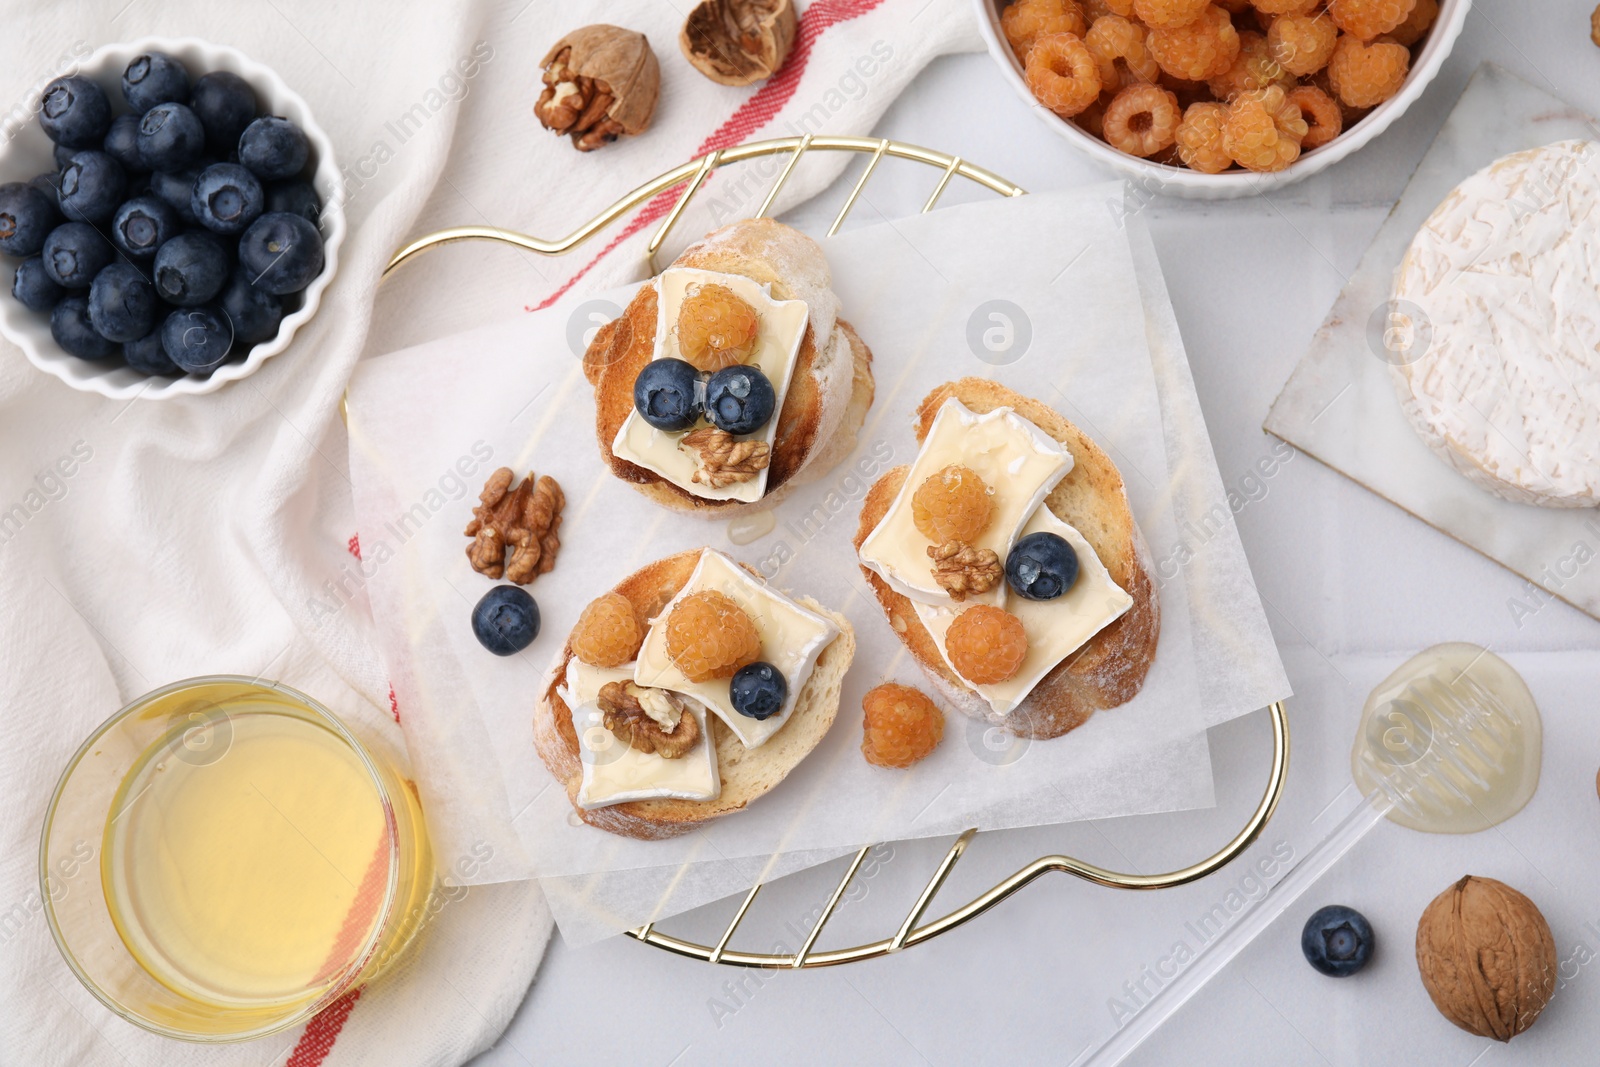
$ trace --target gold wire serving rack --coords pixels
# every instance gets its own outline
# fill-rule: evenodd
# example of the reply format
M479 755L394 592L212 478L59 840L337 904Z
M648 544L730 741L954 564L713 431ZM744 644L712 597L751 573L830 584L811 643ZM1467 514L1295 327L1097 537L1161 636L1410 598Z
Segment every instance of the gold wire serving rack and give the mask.
M1188 866L1160 874L1132 874L1109 870L1065 855L1041 856L941 917L924 922L924 916L979 829L970 827L953 842L894 934L877 941L835 949L817 950L818 939L874 844L856 852L799 949L791 954L740 951L730 945L764 883L753 884L714 946L665 934L654 921L626 932L645 944L691 958L731 966L801 969L837 965L879 957L926 942L972 920L1048 872L1062 872L1105 887L1128 890L1157 890L1179 886L1210 875L1233 861L1255 841L1276 810L1287 778L1289 727L1282 701L1267 708L1272 729L1272 754L1267 784L1257 807L1236 835L1212 855ZM656 256L695 195L718 167L770 156L788 157L754 216L765 216L807 152L847 152L867 155L868 161L826 233L837 233L885 156L933 167L941 173L920 211L931 211L957 175L1005 197L1025 196L1025 190L988 170L953 155L886 138L806 135L745 143L709 152L643 183L563 238L549 240L491 226L455 227L420 236L393 254L383 277L424 252L458 241L491 241L510 245L544 256L560 256L572 251L637 207L678 186L685 187L647 243L646 256L650 274L658 273Z

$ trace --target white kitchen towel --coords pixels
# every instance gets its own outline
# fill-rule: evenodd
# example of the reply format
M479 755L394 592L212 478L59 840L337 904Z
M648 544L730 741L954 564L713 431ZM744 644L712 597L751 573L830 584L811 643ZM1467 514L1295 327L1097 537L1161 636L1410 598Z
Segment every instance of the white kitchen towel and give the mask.
M867 133L894 95L936 54L979 47L967 0L816 0L802 9L800 37L787 67L766 84L738 91L707 82L679 57L675 37L687 6L628 0L597 7L546 0L416 5L286 2L252 6L145 0L0 5L8 60L0 69L0 139L30 117L42 85L103 43L149 35L194 36L235 46L274 69L307 100L340 153L350 234L318 317L256 375L210 396L124 404L73 391L0 345L0 1064L406 1065L460 1063L495 1040L524 994L550 935L549 911L532 883L479 886L453 894L410 964L293 1032L246 1045L205 1048L162 1041L116 1018L76 983L50 940L37 888L36 851L42 813L58 772L88 730L132 697L175 679L207 673L263 674L308 691L342 715L404 743L404 718L374 644L352 517L339 398L356 359L550 301L574 285L600 287L635 275L651 221L667 211L659 201L570 258L540 263L508 250L452 249L410 267L378 297L378 279L391 251L411 235L444 226L487 223L545 235L565 233L631 187L709 147L798 132ZM664 87L654 130L582 157L532 120L540 57L560 34L598 17L647 33L661 60ZM698 211L681 222L683 238L755 209L763 190L715 178ZM843 157L807 161L780 206L808 197L838 175Z

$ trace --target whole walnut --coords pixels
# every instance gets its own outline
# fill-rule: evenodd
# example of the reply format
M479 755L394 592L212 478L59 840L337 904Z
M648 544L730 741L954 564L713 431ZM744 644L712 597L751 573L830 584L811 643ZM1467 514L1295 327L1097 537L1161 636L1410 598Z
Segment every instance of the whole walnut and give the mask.
M1419 922L1416 940L1417 959L1422 981L1437 1009L1456 1026L1479 1036L1506 1042L1531 1027L1554 995L1558 962L1553 936L1542 914L1529 898L1497 880L1467 875L1431 901Z

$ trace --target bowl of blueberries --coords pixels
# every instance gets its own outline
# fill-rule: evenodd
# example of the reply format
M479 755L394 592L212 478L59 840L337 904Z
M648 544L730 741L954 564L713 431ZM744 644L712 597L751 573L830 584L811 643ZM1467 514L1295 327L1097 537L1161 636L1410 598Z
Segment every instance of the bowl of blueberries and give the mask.
M232 49L191 39L150 39L99 48L73 73L56 78L43 89L33 119L0 147L0 279L11 281L9 296L0 295L0 333L21 347L31 363L75 388L113 398L158 398L208 393L249 374L288 345L298 328L312 317L333 274L344 232L341 180L329 141L304 101L273 72Z

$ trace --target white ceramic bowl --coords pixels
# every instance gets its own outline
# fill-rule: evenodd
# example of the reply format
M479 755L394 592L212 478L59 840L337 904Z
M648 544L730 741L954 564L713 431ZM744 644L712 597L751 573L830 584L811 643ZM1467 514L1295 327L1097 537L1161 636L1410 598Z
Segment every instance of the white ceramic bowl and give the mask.
M75 71L100 83L118 114L127 110L120 88L121 73L136 56L149 51L164 51L184 62L192 78L221 69L240 75L256 92L261 114L279 115L298 124L310 142L314 171L311 181L323 203L320 221L326 263L320 275L299 295L300 307L283 317L277 336L252 347L244 360L226 362L205 376L190 375L174 378L144 375L124 365L119 358L91 361L70 355L54 344L48 316L30 311L10 296L11 271L17 261L2 257L4 291L0 293L0 333L19 346L33 365L55 376L73 388L115 399L156 399L213 392L226 383L248 376L270 357L286 349L297 330L316 313L322 294L336 272L338 253L345 231L342 184L330 140L316 123L307 104L272 71L234 49L189 38L145 38L128 43L102 46L85 59ZM37 122L38 97L28 100L34 116L0 147L0 182L23 181L54 169L52 143Z
M1005 78L1048 127L1095 159L1129 178L1142 190L1195 199L1224 199L1269 192L1316 174L1366 145L1399 117L1433 80L1460 33L1472 0L1440 0L1440 12L1423 45L1401 90L1328 144L1309 151L1283 171L1268 173L1233 171L1215 175L1151 162L1119 151L1036 102L1023 77L1022 66L1007 43L1000 25L1000 11L1008 0L974 0L982 35Z

